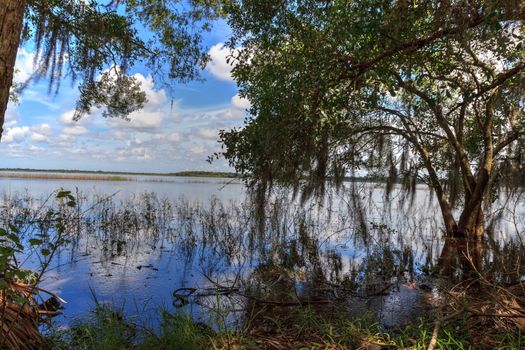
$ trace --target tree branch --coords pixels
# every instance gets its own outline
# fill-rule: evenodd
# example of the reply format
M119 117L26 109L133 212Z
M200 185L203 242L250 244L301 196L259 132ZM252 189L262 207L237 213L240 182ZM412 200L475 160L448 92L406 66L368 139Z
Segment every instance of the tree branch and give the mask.
M495 157L497 155L507 146L521 137L525 135L525 131L515 131L511 133L506 135L494 148L494 153Z
M462 102L457 104L454 108L450 109L447 115L449 115L459 108L469 103L473 100L482 96L486 93L493 89L497 88L516 75L524 71L525 71L525 61L520 61L520 62L513 67L513 68L499 74L495 78L491 83L480 89L479 88L477 93L466 98Z
M421 98L425 102L436 117L438 124L446 134L446 137L449 143L454 149L458 155L462 171L468 182L467 190L472 191L475 186L475 179L470 168L468 157L462 145L458 141L452 130L451 130L441 109L429 95L418 89L412 84L406 81L404 81L400 75L396 73L395 76L400 86L407 91Z
M400 53L410 54L430 44L439 39L463 32L468 29L476 27L484 22L485 18L478 15L469 22L450 28L439 30L424 38L416 39L412 41L401 43L395 47L389 50L387 50L373 58L365 62L355 62L354 57L348 56L344 57L344 62L350 65L350 69L356 73L350 76L346 76L356 79L366 71L379 63L385 59L396 55Z

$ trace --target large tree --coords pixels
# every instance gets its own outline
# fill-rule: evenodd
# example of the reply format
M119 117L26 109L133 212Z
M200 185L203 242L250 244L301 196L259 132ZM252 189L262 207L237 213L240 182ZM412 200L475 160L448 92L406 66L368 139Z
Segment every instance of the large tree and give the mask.
M294 185L306 195L322 194L327 183L340 185L345 176L359 170L388 178L388 190L396 182L402 183L407 193L414 192L416 181L424 181L435 191L447 232L451 235L463 235L476 240L482 238L484 225L483 204L492 201L492 189L505 185L517 185L524 180L525 93L525 7L522 1L363 0L359 1L339 0L328 1L312 0L269 2L233 0L228 8L230 23L235 32L230 46L243 48L232 58L236 64L233 74L240 87L241 94L252 102L251 114L243 128L221 133L225 148L223 154L238 171L263 188L274 182Z
M79 81L80 97L77 106L77 117L89 112L95 106L105 108L104 116L125 117L130 113L142 107L146 97L137 80L127 74L128 68L136 64L142 64L150 69L159 84L168 84L172 81L185 81L198 77L199 71L206 63L208 58L202 43L202 33L209 30L212 22L218 15L218 0L174 0L170 1L152 0L0 0L0 138L11 88L17 51L21 44L27 43L35 52L36 69L32 78L48 77L50 92L57 92L62 79L67 76L74 81Z

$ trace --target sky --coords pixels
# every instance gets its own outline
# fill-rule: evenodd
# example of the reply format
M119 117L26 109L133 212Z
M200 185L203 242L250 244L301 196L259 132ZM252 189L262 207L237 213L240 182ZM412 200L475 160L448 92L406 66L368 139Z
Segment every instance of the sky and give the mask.
M212 154L220 150L221 146L218 142L218 130L241 126L250 103L237 95L237 87L231 76L231 66L225 62L229 51L222 45L229 35L229 29L225 23L217 23L213 31L205 36L205 42L212 60L201 74L205 81L180 84L170 93L156 86L148 72L139 68L132 69L131 73L140 81L148 99L143 109L130 115L130 121L103 118L99 111L76 122L72 120L79 89L66 81L62 83L58 95L48 93L48 82L44 79L29 84L20 95L18 104L10 102L6 114L6 121L0 147L2 158L1 168L70 169L91 170L151 172L171 172L191 170L232 171L225 160L215 161L210 165L206 160ZM17 56L15 82L25 82L33 71L33 52L27 47L21 47Z

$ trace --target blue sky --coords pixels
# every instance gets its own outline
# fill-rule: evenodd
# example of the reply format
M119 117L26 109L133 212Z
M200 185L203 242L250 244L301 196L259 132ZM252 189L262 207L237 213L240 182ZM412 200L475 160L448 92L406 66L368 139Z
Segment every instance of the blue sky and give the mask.
M50 169L69 169L156 172L165 172L189 170L230 170L224 160L215 162L211 165L206 162L207 157L221 148L217 140L219 130L242 125L249 102L238 97L236 84L230 77L231 67L225 62L229 51L221 46L229 34L229 28L223 23L218 23L205 39L212 60L201 74L206 81L177 85L171 93L157 87L146 70L137 69L131 71L141 82L149 100L144 109L130 115L131 121L104 118L97 111L75 123L72 118L78 93L77 87L64 80L58 95L48 94L48 85L46 79L31 83L20 96L19 104L10 103L6 115L6 121L0 147L3 159L1 167L12 167ZM33 71L33 54L28 46L18 50L15 81L24 83Z

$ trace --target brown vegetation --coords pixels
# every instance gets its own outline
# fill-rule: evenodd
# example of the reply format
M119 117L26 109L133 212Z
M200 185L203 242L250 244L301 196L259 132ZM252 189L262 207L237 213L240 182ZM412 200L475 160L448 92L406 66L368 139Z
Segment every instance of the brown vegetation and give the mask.
M443 301L442 308L443 317L436 319L432 339L427 350L433 350L436 345L438 335L443 324L463 319L464 323L463 330L472 339L477 339L477 344L483 344L482 349L492 349L500 343L499 335L525 332L525 281L506 286L490 281L480 274L476 279L465 281L444 292L446 296Z
M39 304L37 300L42 299L42 293L51 295L51 300L63 302L64 301L57 296L34 286L14 281L6 281L9 286L5 289L0 291L0 347L6 346L8 349L17 350L29 350L41 348L46 341L39 331L39 325L43 322L44 318L59 314L56 309L48 306L48 302Z

